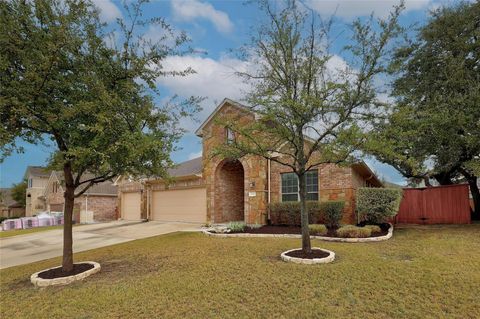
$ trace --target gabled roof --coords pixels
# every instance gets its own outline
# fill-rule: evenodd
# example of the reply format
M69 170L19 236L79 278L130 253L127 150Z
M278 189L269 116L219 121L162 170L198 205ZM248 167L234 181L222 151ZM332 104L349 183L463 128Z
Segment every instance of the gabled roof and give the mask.
M172 177L177 177L194 175L201 174L202 172L202 157L198 157L181 163L177 165L177 166L173 168L168 170L168 174Z
M173 168L168 169L167 171L170 177L177 177L175 178L184 177L188 177L196 175L200 177L202 173L203 169L202 157L198 157L193 159L182 162L178 164ZM144 175L143 177L137 178L136 181L146 181L161 180L161 178L154 177L148 178ZM120 180L125 177L128 179L128 176L121 175L116 178L114 184L117 185Z
M24 175L24 178L28 178L26 177L30 175L37 177L49 177L51 173L52 172L45 167L39 166L28 166Z
M227 98L224 98L223 100L215 109L209 116L201 125L195 132L196 136L202 137L204 127L208 124L223 107L227 104L245 111L254 113L254 111L250 108L240 103Z
M373 185L379 187L384 187L383 183L381 182L375 174L370 168L364 161L362 161L352 164L352 168L358 172L364 179L368 181Z

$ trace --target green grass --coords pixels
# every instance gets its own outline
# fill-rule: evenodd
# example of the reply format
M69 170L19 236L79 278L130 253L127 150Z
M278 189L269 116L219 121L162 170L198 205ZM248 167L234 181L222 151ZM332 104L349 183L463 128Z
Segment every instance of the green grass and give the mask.
M38 227L27 229L12 230L2 231L0 233L0 238L12 237L13 236L28 234L38 232L56 229L62 229L64 225L59 225L57 226L52 226Z
M478 303L480 284L480 224L457 227L424 227L395 230L392 240L375 243L332 243L314 240L314 245L334 251L338 255L334 263L322 265L300 265L282 262L278 256L284 250L299 247L299 239L261 238L216 238L197 233L178 233L135 241L76 254L75 260L93 260L101 263L102 271L80 282L64 287L56 287L39 290L33 288L28 277L34 272L60 263L61 258L0 270L0 307L3 318L178 318L182 317L205 318L301 318L309 317L344 318L480 318Z

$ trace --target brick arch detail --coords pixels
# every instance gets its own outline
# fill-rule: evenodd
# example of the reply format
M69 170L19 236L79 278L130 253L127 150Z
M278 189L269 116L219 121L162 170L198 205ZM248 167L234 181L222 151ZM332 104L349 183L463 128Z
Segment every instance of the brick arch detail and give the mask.
M248 164L242 159L234 160L228 159L224 159L215 164L213 184L213 193L212 210L214 223L223 223L233 221L246 221L248 214L248 198L246 194L248 175Z

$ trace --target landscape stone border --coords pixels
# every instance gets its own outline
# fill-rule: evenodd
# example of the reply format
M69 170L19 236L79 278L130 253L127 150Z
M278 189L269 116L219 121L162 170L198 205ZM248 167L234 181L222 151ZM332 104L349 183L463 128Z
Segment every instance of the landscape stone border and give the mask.
M312 239L317 239L325 241L334 242L360 243L385 241L389 239L393 236L393 226L391 223L387 234L382 236L375 237L361 238L345 238L335 237L315 236L311 236ZM225 238L230 237L252 237L256 238L260 237L291 238L301 238L301 234L261 234L239 233L215 233L208 231L211 229L206 229L202 232L208 236L221 237Z
M99 263L91 261L78 262L84 265L84 263L93 265L93 268L81 273L74 275L70 276L51 279L44 279L37 276L42 272L59 267L59 266L54 267L37 272L31 275L31 281L33 285L40 288L44 287L60 285L67 285L73 282L77 281L82 280L87 277L100 271L101 267Z
M311 259L294 257L287 256L288 253L294 251L301 249L301 248L292 249L284 252L281 255L281 259L286 262L291 262L301 264L323 264L333 262L335 258L335 253L329 250L324 249L316 247L312 247L312 250L321 250L330 254L326 257L320 258L315 258Z

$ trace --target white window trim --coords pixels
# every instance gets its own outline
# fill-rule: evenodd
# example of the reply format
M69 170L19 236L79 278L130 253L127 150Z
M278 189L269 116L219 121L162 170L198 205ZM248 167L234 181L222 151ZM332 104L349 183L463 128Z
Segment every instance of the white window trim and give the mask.
M299 180L297 175L293 172L281 172L280 175L280 202L284 202L283 199L283 195L290 195L295 194L297 195L297 199L296 202L299 202L300 201L299 196ZM290 173L294 174L297 178L297 187L298 191L295 193L283 193L282 182L282 176L283 174L287 174ZM319 181L320 179L318 175L318 169L312 169L314 170L310 170L307 172L316 171L317 171L317 192L308 192L307 190L307 194L318 194L318 200L316 201L320 201L320 190ZM295 202L295 201L284 201L287 202Z

